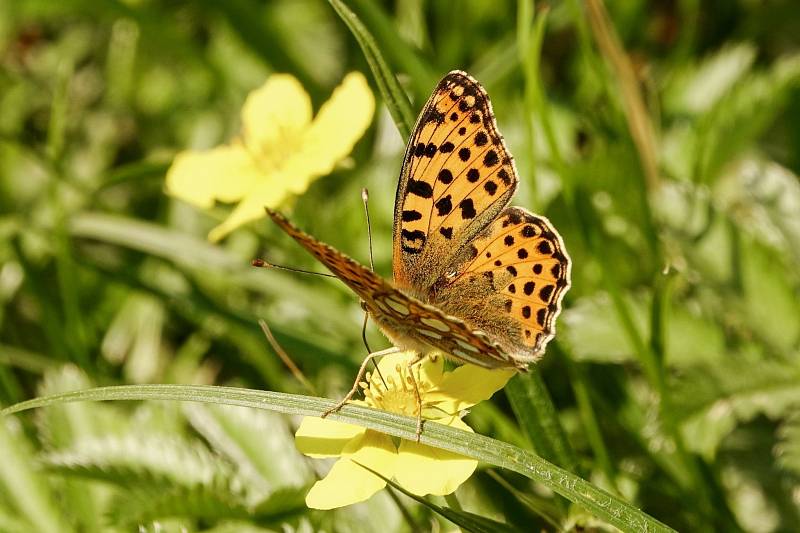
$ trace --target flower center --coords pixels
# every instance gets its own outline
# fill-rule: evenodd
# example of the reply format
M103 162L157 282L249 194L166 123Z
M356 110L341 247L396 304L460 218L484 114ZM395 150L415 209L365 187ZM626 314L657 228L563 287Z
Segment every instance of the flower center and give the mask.
M385 384L377 374L367 374L367 381L361 383L367 404L376 408L395 413L416 417L419 412L419 407L413 381L406 368L396 364L395 373L384 376Z
M389 390L384 393L381 399L381 407L385 410L392 412L403 414L411 416L416 416L418 412L418 408L414 394L405 391Z
M290 156L298 152L303 145L305 138L302 130L281 125L277 125L276 130L270 138L261 140L261 142L253 142L245 133L243 143L258 168L266 175L279 170Z

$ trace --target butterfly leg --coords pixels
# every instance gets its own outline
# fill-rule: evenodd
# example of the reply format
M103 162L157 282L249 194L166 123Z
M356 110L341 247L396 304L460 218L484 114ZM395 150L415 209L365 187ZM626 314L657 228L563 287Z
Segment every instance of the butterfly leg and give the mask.
M334 406L324 412L321 416L321 418L325 418L330 414L338 411L355 395L359 388L359 384L361 381L366 370L368 363L375 358L401 351L400 348L394 347L370 353L362 363L352 388L343 399Z
M423 422L422 415L422 402L418 384L413 372L412 366L418 363L424 359L426 355L418 353L414 358L410 360L407 364L408 375L415 394L415 398L417 406L417 422L415 436L416 442L420 442Z

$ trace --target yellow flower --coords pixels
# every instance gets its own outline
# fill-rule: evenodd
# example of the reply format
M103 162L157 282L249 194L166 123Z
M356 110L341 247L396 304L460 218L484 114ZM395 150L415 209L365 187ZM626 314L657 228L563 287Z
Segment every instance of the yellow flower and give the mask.
M385 486L386 482L355 463L366 466L395 481L407 490L420 496L450 494L472 475L477 465L476 460L409 440L401 440L397 446L390 436L354 425L313 417L305 417L296 433L296 445L301 452L312 457L340 457L324 479L316 482L306 497L307 507L319 509L333 509L366 500ZM489 397L503 386L513 375L515 371L482 369L473 365L464 365L450 372L443 372L444 359L440 356L427 358L413 368L422 401L422 414L427 423L437 423L472 431L461 419L463 410ZM377 374L368 375L364 385L365 399L354 403L416 417L418 406L406 366L414 353L403 352L385 356L378 365L386 386Z
M264 207L277 207L290 195L303 193L315 178L330 173L338 162L348 155L371 122L375 106L374 98L363 75L354 71L347 75L312 121L312 108L310 98L298 81L290 75L280 74L270 76L263 86L249 94L241 111L242 133L228 144L206 151L185 151L177 155L166 176L166 189L169 194L203 208L211 208L215 202L238 203L228 218L209 233L209 240L217 241L242 224L264 216Z

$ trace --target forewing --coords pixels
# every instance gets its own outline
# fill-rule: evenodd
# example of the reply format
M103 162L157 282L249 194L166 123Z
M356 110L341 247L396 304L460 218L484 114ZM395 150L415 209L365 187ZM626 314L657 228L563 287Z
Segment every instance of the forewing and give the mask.
M541 356L547 343L555 334L555 320L560 312L562 299L570 284L571 263L560 236L546 218L535 215L519 207L509 207L466 248L431 289L429 301L446 312L461 317L470 325L485 332L517 361L534 361Z
M374 294L393 290L392 286L379 276L364 266L332 247L316 239L295 226L279 213L266 209L269 216L279 227L293 238L364 300L370 300Z
M317 240L296 227L280 214L267 209L268 214L274 222L307 250L356 293L365 303L370 313L387 336L398 346L420 348L427 351L433 348L458 360L489 368L515 367L519 364L509 357L485 334L475 331L461 319L448 315L435 307L404 294L369 269L330 246Z
M453 70L440 81L421 113L407 148L397 191L394 218L393 264L395 284L416 294L425 294L451 261L456 252L486 227L508 203L517 185L516 171L511 157L497 128L488 96L480 84L463 72Z

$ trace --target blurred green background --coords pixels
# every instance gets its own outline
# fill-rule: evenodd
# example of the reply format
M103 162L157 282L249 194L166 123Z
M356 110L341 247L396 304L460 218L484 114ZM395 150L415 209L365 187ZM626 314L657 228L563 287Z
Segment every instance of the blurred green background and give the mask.
M800 531L800 16L796 1L608 1L608 20L583 1L529 2L346 0L368 29L417 111L443 73L464 68L486 87L522 180L514 203L547 215L561 232L573 260L573 281L556 339L537 368L554 402L579 474L680 531ZM334 280L250 268L249 259L262 255L277 263L324 271L266 220L239 229L217 246L204 237L230 210L225 205L206 213L163 194L164 175L179 149L213 147L236 135L243 98L272 72L288 72L300 79L318 108L347 71L362 70L381 96L358 43L332 7L322 0L230 1L133 0L0 0L0 405L88 386L130 383L204 383L306 393L271 350L256 322L262 317L320 394L335 399L347 389L364 352L360 337L362 312L354 295ZM451 530L453 525L401 495L383 491L366 503L333 512L310 512L302 502L307 486L327 468L296 453L291 435L297 421L268 412L175 403L109 404L84 403L49 408L0 422L0 531L357 531ZM359 189L369 187L376 270L390 277L393 201L405 140L380 102L373 125L347 161L283 208L300 227L366 263L367 235ZM606 527L523 477L483 468L446 503L527 531ZM516 404L502 392L467 415L476 431L547 455ZM386 346L379 333L369 328L372 347Z

